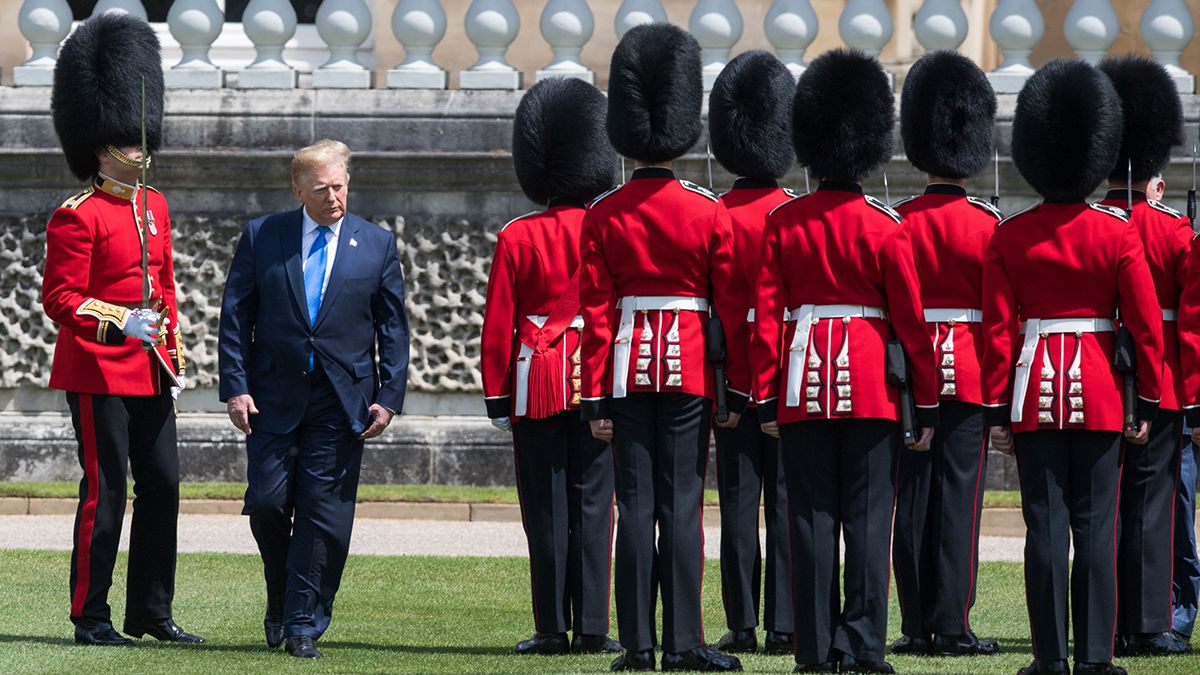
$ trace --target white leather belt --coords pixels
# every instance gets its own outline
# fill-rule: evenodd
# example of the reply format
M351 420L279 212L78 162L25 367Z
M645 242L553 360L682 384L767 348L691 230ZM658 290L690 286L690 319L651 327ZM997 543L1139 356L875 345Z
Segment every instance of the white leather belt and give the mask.
M1173 309L1163 308L1162 311L1162 319L1164 322L1173 321L1177 321L1177 311Z
M709 309L707 299L688 296L623 296L616 305L621 311L618 330L614 340L613 355L613 398L624 398L627 394L627 384L635 313L639 311L686 311L705 312Z
M935 308L924 310L924 318L927 323L980 323L982 320L982 311L978 309L956 308Z
M788 371L786 387L786 406L795 407L800 405L800 393L803 377L804 359L806 355L811 327L822 319L847 318L865 318L888 319L887 312L881 308L858 305L803 305L797 308L787 310L784 314L784 321L796 321L796 326L789 349L788 360Z
M746 319L747 323L755 323L755 308L750 308L747 313Z
M1011 408L1011 422L1022 422L1024 403L1030 379L1030 372L1037 348L1043 338L1051 334L1077 334L1115 331L1113 320L1098 318L1067 318L1063 319L1027 319L1020 330L1024 337L1021 352L1017 362L1014 377L1013 402Z
M521 341L516 367L516 385L514 415L520 417L527 413L530 360L533 352L533 347ZM541 328L548 319L548 315L528 315L524 318ZM568 327L570 329L582 329L584 324L582 315L576 315Z

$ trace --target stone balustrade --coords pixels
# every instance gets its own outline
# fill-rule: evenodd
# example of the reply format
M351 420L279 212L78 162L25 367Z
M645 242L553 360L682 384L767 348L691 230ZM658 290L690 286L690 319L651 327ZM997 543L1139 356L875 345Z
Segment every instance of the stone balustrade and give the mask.
M322 0L312 26L299 26L290 0L250 0L239 23L225 23L222 0L174 0L160 33L180 59L168 65L166 84L171 88L208 89L225 87L291 89L299 86L298 70L312 71L312 88L371 88L373 64L363 57L375 24L368 0ZM434 59L434 50L447 34L447 21L460 21L479 58L458 74L459 89L517 90L528 85L523 72L508 62L508 50L523 31L517 5L511 0L472 0L462 16L449 17L441 0L396 0L389 27L406 52L403 61L390 68L380 86L401 89L446 89L450 82L447 71ZM758 31L794 74L803 71L806 53L821 28L811 0L772 0L761 26L746 24L735 0L697 0L685 24L703 47L704 83L710 87L746 32ZM837 19L838 42L877 55L893 38L897 24L908 39L909 30L923 50L960 49L971 26L960 0L906 0L888 3L883 0L846 0ZM1017 92L1032 71L1030 55L1047 31L1037 0L997 0L986 29L1002 60L989 75L998 93ZM596 32L595 18L587 0L546 0L537 27L525 26L525 39L541 39L551 48L552 60L532 73L534 80L565 75L596 82L595 73L582 62L580 53ZM33 54L12 72L15 86L45 86L51 82L57 49L72 29L73 19L67 0L24 0L19 12L19 28ZM1194 93L1195 77L1180 65L1180 56L1196 31L1186 0L1151 0L1141 15L1136 29L1141 45L1170 70L1181 92ZM1061 33L1079 58L1096 63L1117 40L1120 26L1111 0L1072 0ZM668 20L660 0L622 0L611 27L616 37L639 23ZM247 43L245 62L231 66L215 64L210 54L227 33ZM99 0L93 12L125 12L147 17L142 0ZM290 50L300 28L315 51L301 68L283 54L286 45Z

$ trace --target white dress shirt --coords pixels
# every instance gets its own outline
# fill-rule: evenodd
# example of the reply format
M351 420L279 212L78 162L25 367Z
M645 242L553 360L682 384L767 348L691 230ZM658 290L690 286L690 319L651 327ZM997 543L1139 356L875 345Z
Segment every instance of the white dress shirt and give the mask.
M322 298L328 286L336 254L340 229L345 216L329 226L330 232L326 234L326 267L322 290ZM309 253L318 235L319 224L313 220L304 207L303 212L301 256L302 254L302 271L306 271Z

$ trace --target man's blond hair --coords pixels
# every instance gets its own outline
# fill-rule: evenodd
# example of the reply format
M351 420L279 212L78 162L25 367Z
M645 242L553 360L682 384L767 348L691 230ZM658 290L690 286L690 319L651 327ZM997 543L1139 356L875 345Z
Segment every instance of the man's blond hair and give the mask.
M351 152L348 146L339 140L324 139L298 150L293 155L291 166L291 175L293 183L298 183L300 178L318 168L323 166L340 164L349 176Z

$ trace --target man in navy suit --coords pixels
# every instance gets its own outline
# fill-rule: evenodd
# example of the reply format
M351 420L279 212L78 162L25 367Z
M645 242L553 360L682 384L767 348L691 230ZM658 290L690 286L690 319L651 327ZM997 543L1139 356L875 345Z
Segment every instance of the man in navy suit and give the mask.
M255 219L245 227L228 273L222 304L219 341L220 394L233 424L247 436L248 467L244 509L263 559L268 598L264 627L269 648L286 642L287 653L304 658L320 658L315 642L327 628L348 552L364 440L380 435L403 406L409 357L409 330L405 311L403 279L393 234L346 211L350 152L342 142L325 140L297 151L292 160L292 189L302 208Z

